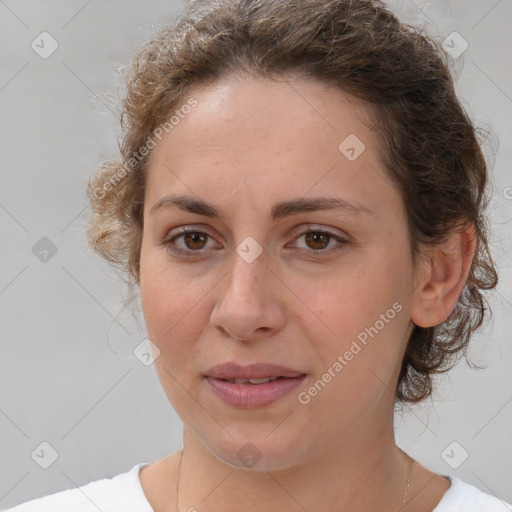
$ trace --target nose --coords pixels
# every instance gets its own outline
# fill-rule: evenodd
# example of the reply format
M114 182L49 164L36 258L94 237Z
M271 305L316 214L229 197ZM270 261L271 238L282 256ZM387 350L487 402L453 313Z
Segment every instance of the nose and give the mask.
M286 308L283 303L285 299L283 286L266 264L263 254L250 263L246 261L237 254L231 271L226 275L218 289L218 295L210 319L211 325L224 336L240 340L247 341L276 334L284 326L286 318L285 314Z

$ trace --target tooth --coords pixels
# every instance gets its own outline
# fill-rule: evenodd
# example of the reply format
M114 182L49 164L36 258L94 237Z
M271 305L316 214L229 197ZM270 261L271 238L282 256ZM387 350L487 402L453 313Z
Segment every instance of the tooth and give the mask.
M238 384L245 384L249 383L257 385L257 384L261 384L269 382L272 382L278 379L280 377L268 377L270 378L255 379L257 378L247 379L224 379L228 382Z
M269 381L269 378L264 378L260 379L248 379L248 381L252 384L260 384L265 383Z

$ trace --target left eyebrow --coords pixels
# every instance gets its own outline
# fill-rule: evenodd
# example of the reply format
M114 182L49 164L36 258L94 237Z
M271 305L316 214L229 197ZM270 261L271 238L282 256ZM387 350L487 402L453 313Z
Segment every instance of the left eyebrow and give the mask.
M305 212L309 212L323 210L331 210L335 209L344 211L348 214L362 214L360 213L373 214L371 210L364 206L356 203L352 203L339 197L317 197L315 198L300 198L279 202L274 205L271 210L271 217L274 221L289 216ZM219 208L214 205L190 196L179 195L177 196L165 196L156 202L151 208L149 214L152 214L155 210L171 206L176 206L182 210L192 213L218 219L224 221L224 217Z

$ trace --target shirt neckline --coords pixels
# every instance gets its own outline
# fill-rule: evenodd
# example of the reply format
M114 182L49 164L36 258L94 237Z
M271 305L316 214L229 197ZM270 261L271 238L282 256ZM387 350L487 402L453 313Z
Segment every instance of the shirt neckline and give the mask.
M456 487L458 487L457 481L458 479L454 477L446 475L441 475L445 478L449 480L450 485L441 498L441 499L432 512L441 512L453 499L457 492Z
M443 477L449 479L450 485L441 498L441 499L432 512L442 512L442 508L444 508L452 503L457 491L460 481L455 477L446 475L442 475ZM140 495L145 501L150 510L153 510L144 492L140 478L140 470L151 463L147 462L144 462L134 466L131 471L134 475L136 483L137 490Z

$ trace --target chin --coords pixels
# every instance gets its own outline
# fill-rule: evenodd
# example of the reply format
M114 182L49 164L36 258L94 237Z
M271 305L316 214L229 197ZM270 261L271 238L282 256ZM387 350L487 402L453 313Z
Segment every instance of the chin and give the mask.
M209 443L205 443L209 450L222 462L234 468L257 472L284 470L301 463L303 459L303 453L297 449L300 443L295 442L289 431L283 430L281 435L268 435L268 431L260 426L253 435L235 435L231 437L227 433L223 440L213 440Z

